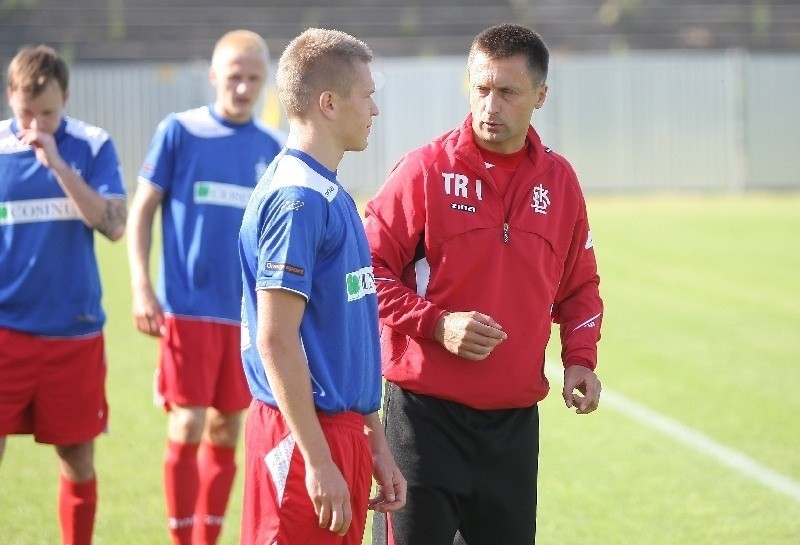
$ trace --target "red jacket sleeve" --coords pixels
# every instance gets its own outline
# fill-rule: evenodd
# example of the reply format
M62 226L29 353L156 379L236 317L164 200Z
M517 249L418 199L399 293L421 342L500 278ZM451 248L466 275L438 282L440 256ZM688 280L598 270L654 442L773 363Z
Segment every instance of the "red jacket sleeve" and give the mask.
M425 183L426 169L419 154L412 154L405 157L397 164L376 196L368 202L365 211L365 229L370 247L378 297L381 322L400 333L413 337L433 338L436 324L444 311L417 294L414 270L415 258L424 246L426 214L425 207Z
M575 188L580 197L580 209L575 224L570 245L565 263L562 277L553 307L553 321L560 325L561 351L562 360L565 366L576 364L595 369L597 362L597 344L600 338L600 331L603 314L603 304L599 294L599 277L585 203L575 178Z

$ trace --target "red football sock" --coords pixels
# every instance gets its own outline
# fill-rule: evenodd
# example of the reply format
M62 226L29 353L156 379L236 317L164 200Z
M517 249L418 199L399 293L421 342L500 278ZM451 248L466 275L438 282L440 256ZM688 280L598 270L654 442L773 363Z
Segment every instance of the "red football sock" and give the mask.
M192 534L194 522L194 516L199 484L197 457L198 444L183 444L168 440L163 464L164 486L167 508L168 523L173 545L192 545Z
M200 488L197 503L197 523L194 534L195 540L194 545L215 545L221 532L225 512L232 488L236 471L235 454L235 448L204 442L201 446L199 460Z
M94 522L97 504L97 482L96 478L86 482L74 482L61 475L60 482L58 508L63 543L67 545L91 545Z

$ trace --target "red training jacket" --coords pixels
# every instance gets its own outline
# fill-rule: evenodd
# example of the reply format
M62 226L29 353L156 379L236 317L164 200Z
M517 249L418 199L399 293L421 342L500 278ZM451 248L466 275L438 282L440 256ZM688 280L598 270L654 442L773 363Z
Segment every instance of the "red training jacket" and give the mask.
M365 226L371 250L379 301L383 373L386 379L410 391L458 402L478 409L525 408L545 398L549 387L544 372L544 354L553 321L560 324L563 363L595 368L603 305L599 293L599 280L584 198L574 171L564 158L544 147L532 126L528 132L529 154L520 165L504 197L510 206L501 198L473 140L470 115L461 126L401 158L376 196L367 204ZM509 335L484 361L474 362L452 354L434 339L435 324L446 311L477 311L493 317Z

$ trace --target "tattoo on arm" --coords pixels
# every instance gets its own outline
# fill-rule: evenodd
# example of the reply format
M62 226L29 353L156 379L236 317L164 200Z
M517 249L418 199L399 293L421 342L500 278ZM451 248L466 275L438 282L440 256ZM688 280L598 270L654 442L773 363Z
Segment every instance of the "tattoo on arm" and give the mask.
M101 220L95 228L106 237L112 240L118 240L123 234L127 217L127 210L125 201L118 199L107 199L103 216Z

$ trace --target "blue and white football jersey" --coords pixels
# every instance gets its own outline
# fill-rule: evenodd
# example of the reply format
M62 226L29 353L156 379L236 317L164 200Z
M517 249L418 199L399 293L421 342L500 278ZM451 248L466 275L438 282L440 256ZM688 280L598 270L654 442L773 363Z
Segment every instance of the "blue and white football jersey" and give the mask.
M255 398L272 406L278 406L269 385L256 344L257 324L257 290L288 289L305 298L307 303L300 327L300 335L311 375L315 408L328 414L351 410L367 415L377 410L380 402L380 365L377 298L369 249L359 214L351 197L337 181L336 176L307 154L294 149L286 149L276 160L256 188L244 216L239 245L244 280L243 315L243 360L250 389Z
M240 124L224 120L215 113L213 105L169 115L160 124L139 174L139 183L148 183L163 193L162 212L162 251L157 292L165 311L173 314L238 324L240 319L241 275L237 252L237 238L245 206L254 186L283 146L284 137L255 120Z
M94 249L94 231L84 224L75 205L66 195L51 170L42 165L36 157L34 148L20 141L16 136L18 129L14 118L0 122L0 327L42 336L69 337L95 334L101 330L106 317L101 305L101 287ZM66 163L101 196L108 198L126 198L117 152L106 131L65 116L54 136L59 152Z

